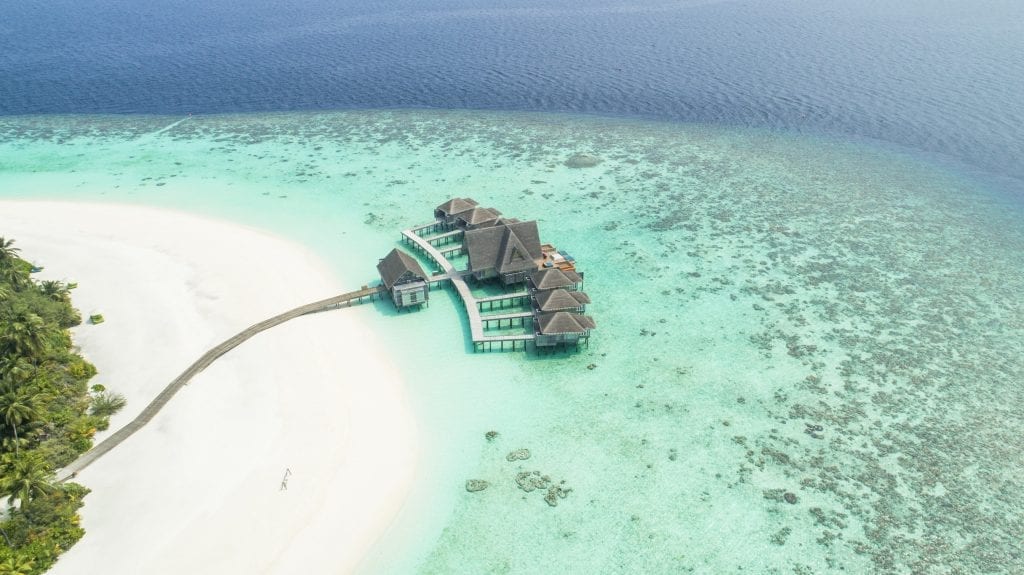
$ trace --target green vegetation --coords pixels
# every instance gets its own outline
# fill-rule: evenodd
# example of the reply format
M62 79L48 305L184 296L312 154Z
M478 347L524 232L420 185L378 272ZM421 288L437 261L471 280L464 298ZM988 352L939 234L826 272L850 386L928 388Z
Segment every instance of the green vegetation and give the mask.
M77 512L88 489L74 483L55 484L55 470L67 464L92 446L94 433L109 426L109 418L126 404L123 396L108 391L101 385L94 385L91 393L88 382L97 373L94 367L73 351L68 329L81 323L81 315L72 307L69 292L73 285L55 281L35 281L29 277L33 266L19 257L13 241L0 236L0 498L6 499L7 508L0 513L0 575L17 574L32 575L46 571L63 551L71 547L84 533Z

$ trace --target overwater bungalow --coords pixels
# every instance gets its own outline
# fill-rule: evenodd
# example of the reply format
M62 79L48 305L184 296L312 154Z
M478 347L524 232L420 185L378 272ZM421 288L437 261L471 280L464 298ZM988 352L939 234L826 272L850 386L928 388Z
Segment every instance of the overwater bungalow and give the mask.
M535 322L535 336L534 340L535 346L540 348L556 346L560 344L567 345L577 345L582 341L588 340L591 330L597 326L594 320L588 316L559 311L557 312L537 314Z
M534 292L532 296L533 307L538 313L562 311L583 312L585 308L591 301L588 295L581 291L569 291L560 288L558 289L546 290Z
M471 230L496 225L501 218L501 212L493 208L475 207L455 215L455 226L467 230Z
M435 208L434 213L434 218L451 227L455 225L457 216L478 206L478 202L470 198L453 198Z
M577 291L582 285L583 279L583 275L573 270L564 270L554 267L537 270L531 273L527 281L527 287L534 292L557 289L562 289L570 291Z
M503 285L507 285L524 282L532 271L536 271L542 258L538 230L536 221L508 223L465 231L464 243L469 262L469 270L475 279L482 280L497 278Z
M437 263L438 275L428 276L414 259L404 252L393 250L378 266L383 283L398 308L425 304L430 284L446 282L451 285L466 309L474 351L486 350L527 349L528 343L539 349L578 347L581 342L588 344L590 333L596 326L592 318L584 314L592 299L582 290L583 274L576 271L576 261L572 256L550 244L541 244L537 222L505 217L496 209L482 207L472 198L452 198L434 210L434 221L402 230L402 241ZM506 290L504 294L480 296L469 286L470 280L481 282L494 281L504 286L525 283L525 289ZM468 264L465 269L458 269L449 258L452 254L467 256ZM528 310L481 314L483 310L492 310L497 308L526 306ZM501 331L516 324L526 327L525 333L494 333L497 326Z
M394 249L378 262L377 267L382 283L391 295L394 305L399 309L421 306L428 301L429 293L428 275L414 258L401 250Z

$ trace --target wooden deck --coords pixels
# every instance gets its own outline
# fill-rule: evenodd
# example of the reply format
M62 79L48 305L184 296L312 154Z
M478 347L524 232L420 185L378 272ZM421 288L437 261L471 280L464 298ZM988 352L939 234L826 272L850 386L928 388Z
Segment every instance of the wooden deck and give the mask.
M257 334L261 332L301 316L344 307L381 297L386 292L381 285L342 294L298 307L255 324L209 350L170 383L131 421L68 465L58 471L57 476L59 482L65 481L117 446L152 420L174 395L194 377L211 365L214 361Z

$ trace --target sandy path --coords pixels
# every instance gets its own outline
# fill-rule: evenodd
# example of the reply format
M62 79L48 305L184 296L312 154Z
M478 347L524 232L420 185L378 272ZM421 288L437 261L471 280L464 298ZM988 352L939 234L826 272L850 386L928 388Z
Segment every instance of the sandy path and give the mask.
M398 376L388 363L382 347L363 326L375 314L371 305L299 318L259 335L223 357L195 379L147 427L80 474L77 480L93 489L82 515L87 536L61 559L50 573L247 573L337 573L350 571L398 512L411 481L415 463L415 431ZM130 406L112 421L112 430L130 420L165 385L208 348L254 322L298 305L360 287L365 277L344 285L303 247L252 229L171 211L120 205L1 201L0 235L14 238L26 257L47 268L39 277L78 280L73 296L84 315L101 311L108 321L100 326L83 325L75 330L75 341L101 371L95 380L128 396ZM286 470L291 470L286 491L280 488Z

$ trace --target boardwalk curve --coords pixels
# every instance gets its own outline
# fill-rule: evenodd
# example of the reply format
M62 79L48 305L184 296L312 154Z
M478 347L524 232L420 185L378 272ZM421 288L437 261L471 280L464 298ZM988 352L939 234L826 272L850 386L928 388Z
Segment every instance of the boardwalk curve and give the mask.
M303 305L255 324L251 326L206 352L168 385L131 421L65 467L58 471L58 481L64 482L116 447L152 420L177 392L193 378L208 367L217 359L247 340L261 332L301 316L337 308L350 306L353 302L360 302L364 298L371 299L382 292L382 287L377 286L343 294L308 304Z

